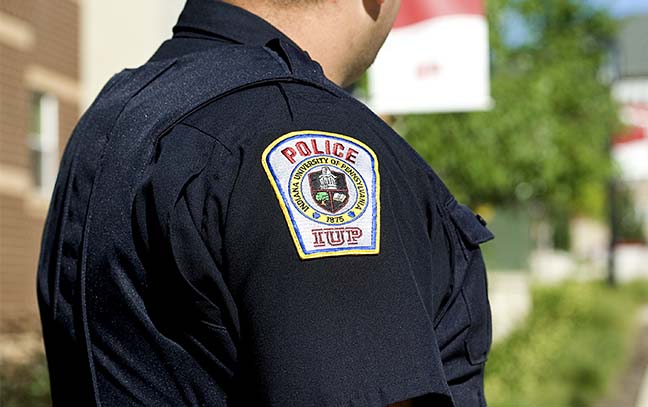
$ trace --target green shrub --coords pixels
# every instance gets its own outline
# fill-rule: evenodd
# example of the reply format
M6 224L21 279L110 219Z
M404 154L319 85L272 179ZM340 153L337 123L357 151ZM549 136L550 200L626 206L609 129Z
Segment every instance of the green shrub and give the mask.
M648 283L644 282L618 288L611 288L599 283L570 283L554 287L538 287L533 289L533 308L525 324L504 341L494 346L486 367L486 393L490 406L583 406L590 405L605 393L609 384L625 364L631 347L634 330L634 312L640 302L648 302Z
M45 356L41 353L35 355L29 362L14 366L0 365L0 406L5 407L43 407L51 405L48 371Z

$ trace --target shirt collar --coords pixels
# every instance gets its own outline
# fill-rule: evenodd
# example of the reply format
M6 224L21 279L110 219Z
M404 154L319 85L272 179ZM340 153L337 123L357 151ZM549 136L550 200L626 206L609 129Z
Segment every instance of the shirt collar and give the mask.
M173 31L175 37L193 33L241 44L263 46L271 40L279 38L296 46L285 34L260 17L239 7L224 2L220 0L188 0Z

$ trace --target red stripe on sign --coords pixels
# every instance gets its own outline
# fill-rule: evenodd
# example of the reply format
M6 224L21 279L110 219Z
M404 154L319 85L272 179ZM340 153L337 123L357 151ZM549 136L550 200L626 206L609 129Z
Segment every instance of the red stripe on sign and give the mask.
M402 0L401 7L394 28L398 28L416 23L439 16L461 14L484 15L483 0Z
M617 145L641 141L647 138L646 132L640 127L631 127L624 132L616 135L613 138L613 145Z

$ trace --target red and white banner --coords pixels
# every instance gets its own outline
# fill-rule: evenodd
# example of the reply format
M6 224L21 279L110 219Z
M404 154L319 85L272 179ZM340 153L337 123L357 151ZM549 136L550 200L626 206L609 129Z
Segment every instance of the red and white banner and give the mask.
M392 114L485 110L491 106L489 76L488 31L482 0L402 0L401 9L395 25L369 72L369 104L378 114Z
M625 132L617 135L613 138L613 146L612 153L620 170L621 176L625 181L644 181L648 180L648 103L645 103L633 101L624 103L621 108L621 119L628 126ZM648 90L648 80L644 84Z

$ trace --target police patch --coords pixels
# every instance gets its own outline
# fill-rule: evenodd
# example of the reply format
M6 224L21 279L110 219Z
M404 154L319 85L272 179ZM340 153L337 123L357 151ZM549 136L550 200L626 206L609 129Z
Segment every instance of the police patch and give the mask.
M379 253L380 213L380 182L377 157L367 145L353 138L344 135L312 130L288 133L278 138L265 149L262 156L262 164L275 191L300 257L304 259L332 256L370 254Z

